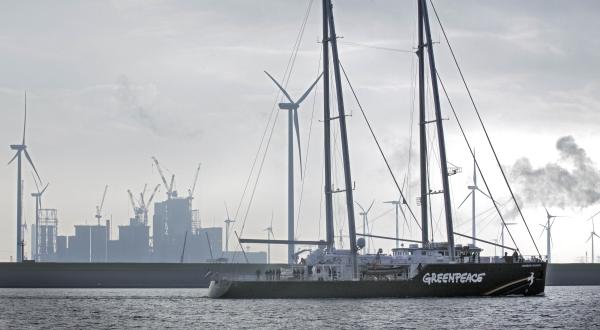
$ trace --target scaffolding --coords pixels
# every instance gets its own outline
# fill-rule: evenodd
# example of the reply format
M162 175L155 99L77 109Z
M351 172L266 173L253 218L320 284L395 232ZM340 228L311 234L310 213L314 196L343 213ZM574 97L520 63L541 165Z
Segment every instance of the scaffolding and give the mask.
M39 261L49 261L56 255L56 243L58 219L57 216L57 209L40 209L38 214L39 220L38 237L36 237L38 249Z
M198 233L201 228L201 221L200 214L198 209L194 209L196 210L192 210L192 232L194 233Z

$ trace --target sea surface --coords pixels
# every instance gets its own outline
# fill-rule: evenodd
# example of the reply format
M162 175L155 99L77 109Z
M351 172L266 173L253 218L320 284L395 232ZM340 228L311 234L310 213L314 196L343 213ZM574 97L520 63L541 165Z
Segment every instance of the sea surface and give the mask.
M284 328L407 328L412 329L435 328L486 329L539 328L600 329L600 286L547 287L545 296L532 297L383 299L225 300L214 300L207 298L207 289L0 289L0 329L55 328L73 328L80 329L109 328L113 329L134 328L220 329L225 328L279 329Z

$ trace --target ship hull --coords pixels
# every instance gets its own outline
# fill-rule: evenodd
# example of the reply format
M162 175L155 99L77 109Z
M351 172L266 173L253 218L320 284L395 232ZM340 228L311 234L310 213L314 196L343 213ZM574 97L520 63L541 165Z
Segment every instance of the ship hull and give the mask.
M209 296L213 298L234 298L238 299L275 298L373 298L394 297L398 298L409 297L458 297L481 296L530 295L539 295L544 293L546 268L546 263L516 263L514 264L433 264L424 266L418 275L408 280L399 280L381 281L367 280L353 281L349 280L329 281L288 280L256 281L234 281L223 279L212 281L209 287Z

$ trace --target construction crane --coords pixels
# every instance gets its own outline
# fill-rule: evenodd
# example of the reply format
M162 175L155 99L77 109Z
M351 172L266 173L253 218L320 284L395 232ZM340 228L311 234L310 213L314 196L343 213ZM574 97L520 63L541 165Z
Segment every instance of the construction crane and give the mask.
M106 185L103 193L101 202L99 206L97 204L96 209L96 213L95 217L97 220L98 227L100 224L102 216L101 214L103 206L105 199L107 193L108 185Z
M194 194L198 178L200 169L201 167L201 163L199 163L197 168L196 171L194 178L193 184L191 189L188 189L189 197L189 198L193 198L193 194Z
M172 175L170 184L168 184L164 174L156 157L152 156L152 158L155 164L160 175L167 194L167 198L170 199L173 197L176 197L177 194L173 189L175 177L174 173L173 175Z
M149 201L145 201L145 194L144 196L145 190L141 195L141 209L143 216L143 221L145 226L149 225L148 224L148 209L156 193L159 189L161 184L157 184L154 189L148 200Z
M157 184L154 189L147 202L145 199L145 195L147 186L146 184L143 191L140 194L140 198L137 204L131 191L132 190L127 190L131 204L135 214L135 218L139 224L143 223L146 226L148 223L148 208L152 201L156 193L160 187L160 184Z

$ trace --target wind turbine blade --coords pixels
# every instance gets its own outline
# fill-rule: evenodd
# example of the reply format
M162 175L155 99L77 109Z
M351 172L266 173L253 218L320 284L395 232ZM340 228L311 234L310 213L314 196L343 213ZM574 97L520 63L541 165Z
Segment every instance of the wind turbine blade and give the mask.
M231 220L228 212L228 208L226 202L224 202L226 213L228 221L229 220Z
M26 149L22 149L24 150L24 153L28 161L32 167L39 181L39 182L43 182L42 181L36 168L27 150Z
M539 238L541 238L544 233L545 230L547 230L546 226L542 225L539 225L543 227L543 228L540 234Z
M321 73L314 82L308 89L299 99L296 103L296 105L298 105L309 95L311 91L318 82L322 76L324 74L322 73Z
M289 110L294 112L294 123L298 148L299 159L300 167L300 171L301 181L303 178L303 169L301 148L300 139L299 124L297 107L293 110Z
M36 188L36 190L38 193L38 194L40 193L39 186L37 182L37 180L33 172L31 172L32 177Z
M40 193L41 196L44 192L45 192L49 185L49 183L47 183L45 187L44 187Z
M24 99L24 121L23 130L22 145L25 145L26 129L27 110L27 97L26 92L25 90Z
M15 154L7 164L8 165L10 165L14 160L15 159L16 159L19 154L20 154L21 150L18 150Z
M545 206L544 208L545 210L548 218L552 217L551 216L549 212Z
M364 209L361 204L355 201L355 202L364 213Z
M586 244L591 238L592 240L593 235L589 235L591 236L586 240Z
M598 237L599 239L600 237L598 234L594 233L594 236Z
M372 207L375 201L374 199L371 204L367 210L366 213L368 213Z
M477 187L475 187L477 191L478 191L489 199L492 200L492 198L486 193Z
M280 84L266 71L264 71L267 76L273 81L286 97L289 101L291 103L295 103L291 98L290 96Z
M471 195L472 193L473 195L473 191L471 191L459 205L458 208L460 208L468 199Z

